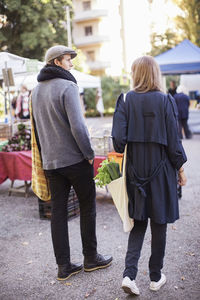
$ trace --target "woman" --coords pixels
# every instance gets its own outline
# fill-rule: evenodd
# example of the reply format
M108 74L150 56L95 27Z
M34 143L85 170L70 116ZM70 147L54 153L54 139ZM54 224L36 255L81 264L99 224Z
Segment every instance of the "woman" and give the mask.
M29 97L30 93L28 89L25 85L21 85L20 93L16 101L16 108L15 113L16 117L20 118L21 119L28 119L30 118L29 105Z
M186 185L186 179L182 165L187 161L186 156L178 136L177 117L177 111L174 99L169 95L163 94L161 86L161 76L159 67L153 58L149 56L144 56L134 61L132 68L133 90L128 92L124 100L122 93L117 101L113 122L112 136L115 150L120 153L124 152L125 146L127 143L127 160L126 165L127 185L127 189L129 200L129 216L134 219L134 227L130 232L123 276L122 287L126 293L139 295L139 290L136 285L135 280L138 271L137 267L149 217L150 221L152 238L151 243L151 256L149 262L150 282L150 290L157 291L166 281L165 274L161 274L165 250L167 223L172 223L179 218L177 190L177 171L180 185Z

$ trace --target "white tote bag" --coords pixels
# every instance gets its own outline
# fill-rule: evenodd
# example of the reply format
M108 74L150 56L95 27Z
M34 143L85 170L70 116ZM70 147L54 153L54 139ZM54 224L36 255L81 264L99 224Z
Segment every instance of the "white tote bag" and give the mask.
M112 181L112 182L107 185L109 191L112 197L114 203L117 209L121 219L123 223L123 228L124 232L128 232L131 231L134 225L134 220L129 217L128 208L128 198L126 184L126 166L127 148L127 144L125 147L124 155L123 168L122 173L122 177Z

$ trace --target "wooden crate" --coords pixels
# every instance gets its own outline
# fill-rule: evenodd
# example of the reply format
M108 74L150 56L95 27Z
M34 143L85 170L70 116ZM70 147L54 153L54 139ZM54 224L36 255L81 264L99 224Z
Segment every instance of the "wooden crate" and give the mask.
M80 210L79 208L79 204L77 196L73 188L72 187L69 194L68 203L68 220L69 220L79 215ZM43 201L40 199L38 199L39 211L40 220L41 219L51 219L51 201Z
M7 139L11 138L12 131L11 129L11 125L9 124L0 124L0 139Z

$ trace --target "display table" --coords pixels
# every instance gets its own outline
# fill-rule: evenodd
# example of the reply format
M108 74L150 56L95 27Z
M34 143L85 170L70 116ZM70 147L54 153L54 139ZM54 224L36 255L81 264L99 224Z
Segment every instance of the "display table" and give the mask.
M18 152L0 152L0 184L3 183L8 177L11 181L11 186L9 190L9 194L10 196L12 192L16 192L25 193L26 198L28 195L28 191L31 184L27 181L31 181L32 164L31 155L31 151L20 151ZM14 181L17 180L22 180L24 181L24 185L17 188L14 188Z
M26 197L27 197L30 184L28 181L31 181L32 166L31 151L17 151L15 152L0 152L0 184L4 182L7 179L9 179L13 182L11 182L11 186L9 190L9 194L10 196L12 192L18 192L25 193ZM103 156L96 156L94 160L94 174L96 177L97 171L98 167L99 169L100 163L107 157ZM14 181L16 180L20 180L24 181L24 185L16 189L15 187L14 189ZM21 190L21 187L25 188Z

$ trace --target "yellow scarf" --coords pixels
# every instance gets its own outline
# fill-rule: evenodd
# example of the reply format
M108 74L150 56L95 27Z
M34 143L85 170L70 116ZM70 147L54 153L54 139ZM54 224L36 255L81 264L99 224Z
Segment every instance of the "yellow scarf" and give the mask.
M47 201L51 199L51 195L48 180L45 175L44 170L42 166L42 162L35 135L35 131L33 119L32 110L32 100L30 95L29 110L30 110L31 128L31 138L32 158L32 189L33 191L37 196L39 198L42 200Z

